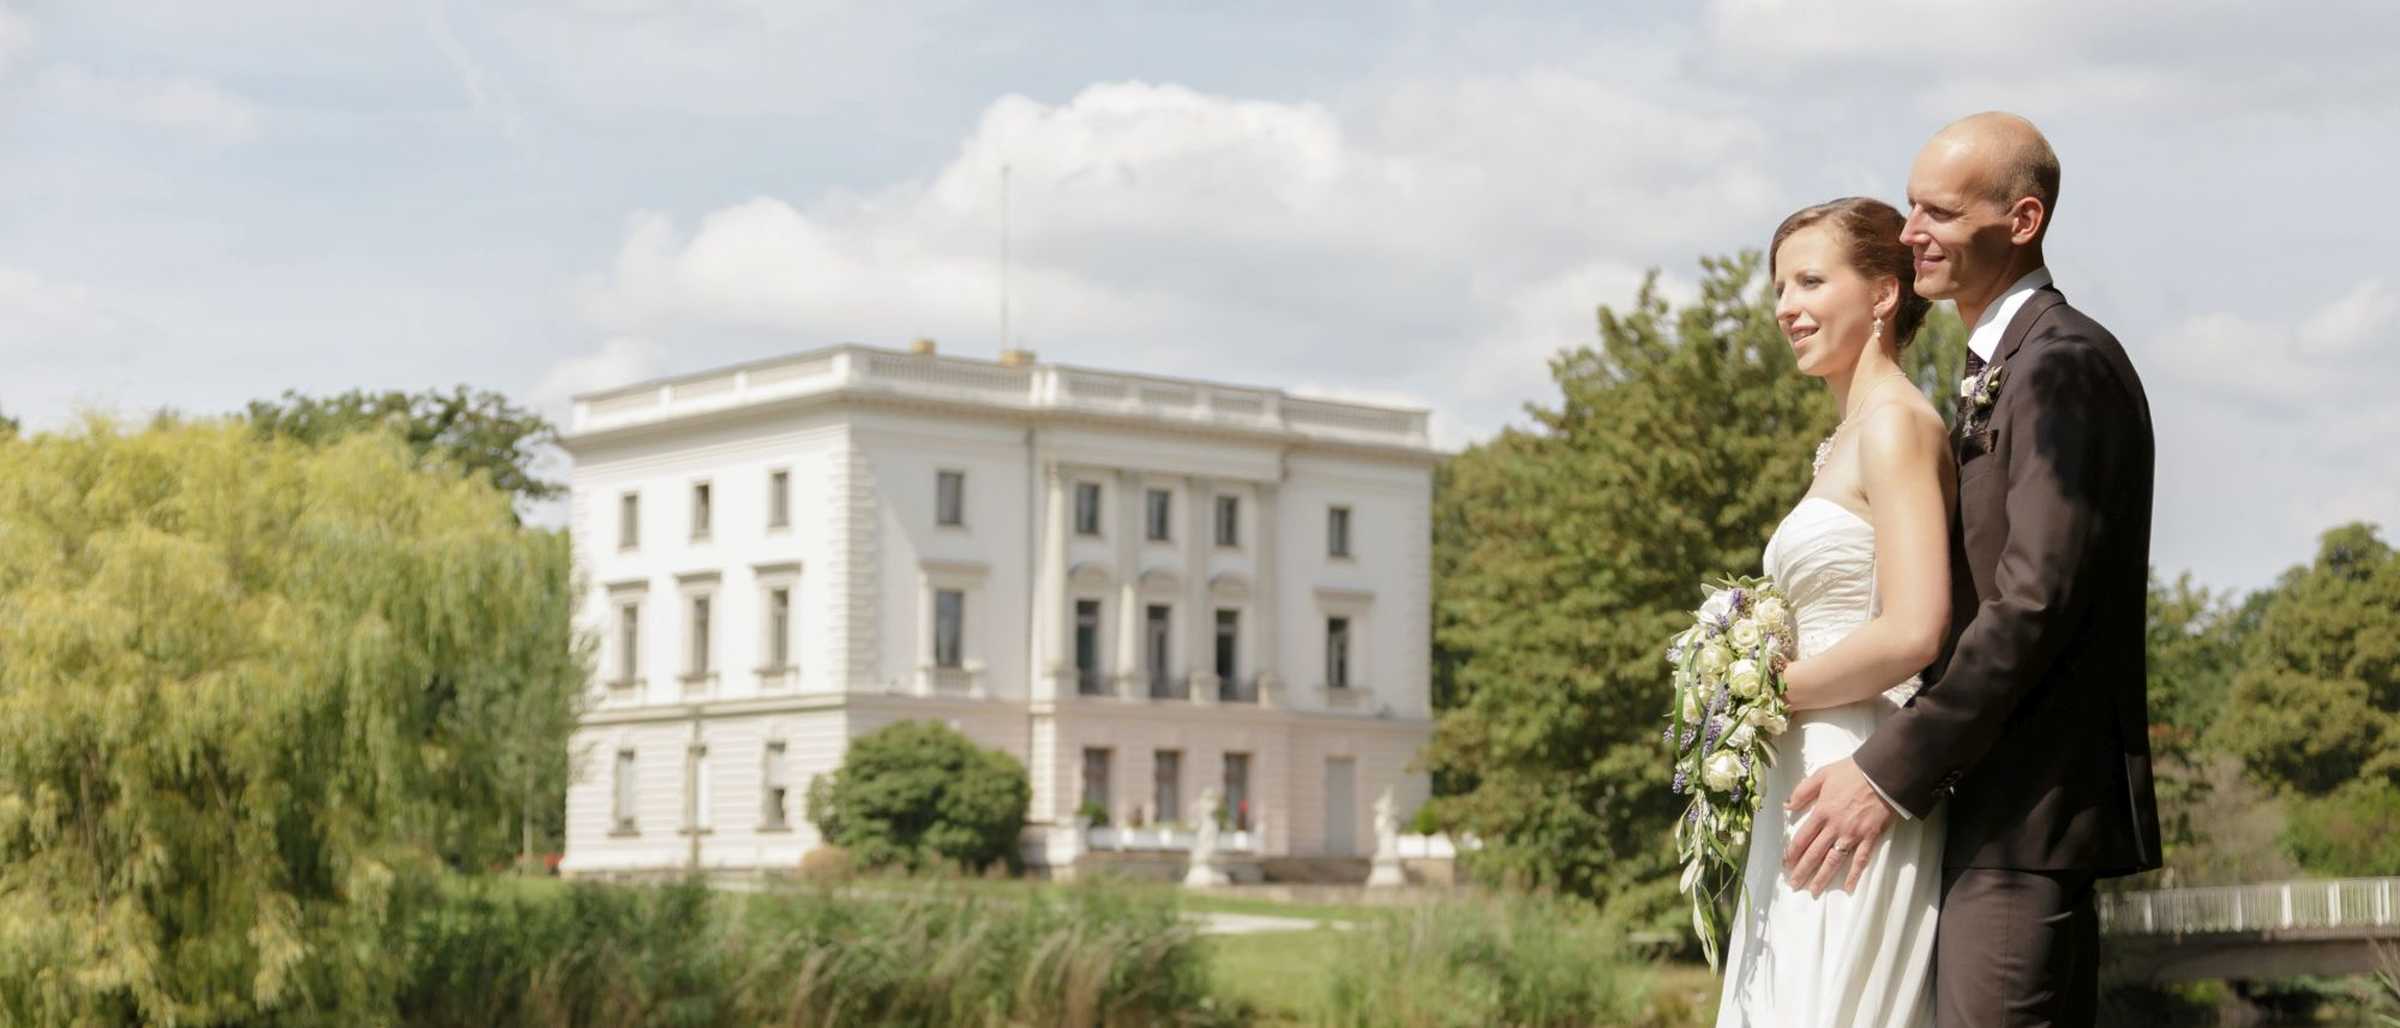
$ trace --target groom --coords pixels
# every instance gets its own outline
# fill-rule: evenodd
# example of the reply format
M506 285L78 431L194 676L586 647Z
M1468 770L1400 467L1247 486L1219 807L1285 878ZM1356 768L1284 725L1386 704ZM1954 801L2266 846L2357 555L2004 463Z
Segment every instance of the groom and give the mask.
M2029 121L1987 112L1943 128L1919 154L1908 179L1909 216L1900 239L1915 252L1915 290L1931 299L1952 299L1972 328L1957 431L1958 494L1953 527L1953 635L1926 686L1847 760L1826 767L1796 788L1790 807L1811 812L1786 853L1786 872L1797 886L1821 890L1845 870L1853 887L1891 818L1925 816L1947 802L1947 832L1934 974L1942 1026L2092 1025L2097 998L2098 936L2094 881L2161 865L2147 739L2145 627L2154 448L2143 386L2118 341L2053 288L2041 247L2057 200L2059 165L2048 143Z

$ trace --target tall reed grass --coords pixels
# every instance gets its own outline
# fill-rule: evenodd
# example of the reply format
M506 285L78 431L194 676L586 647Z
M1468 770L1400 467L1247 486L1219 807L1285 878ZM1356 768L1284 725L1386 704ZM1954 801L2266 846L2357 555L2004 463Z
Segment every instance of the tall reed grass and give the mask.
M1210 991L1205 952L1168 897L1088 887L1011 895L913 882L904 889L818 887L751 895L714 893L697 884L644 887L487 880L456 884L436 911L410 927L407 946L413 974L399 1007L402 1024L430 1026L792 1026L802 1028L859 1025L1001 1028L1016 1026L1206 1026L1243 1023L1246 1014Z
M1528 1028L1591 1028L1677 1021L1680 1015L1652 1008L1650 971L1627 950L1621 927L1580 902L1538 896L1498 895L1450 900L1402 911L1383 912L1357 928L1336 957L1321 1021L1344 1028L1458 1028L1493 1026Z

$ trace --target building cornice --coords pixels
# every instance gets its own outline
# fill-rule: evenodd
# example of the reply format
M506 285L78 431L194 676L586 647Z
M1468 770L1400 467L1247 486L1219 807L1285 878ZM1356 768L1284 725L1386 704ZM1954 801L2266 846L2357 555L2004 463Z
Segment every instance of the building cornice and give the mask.
M847 406L932 412L1021 425L1087 426L1276 445L1297 452L1329 454L1431 466L1447 456L1429 444L1424 410L1292 396L1276 391L1056 365L1014 366L847 345L576 396L572 428L559 439L562 447L579 459L615 448L699 431L784 419L810 410Z

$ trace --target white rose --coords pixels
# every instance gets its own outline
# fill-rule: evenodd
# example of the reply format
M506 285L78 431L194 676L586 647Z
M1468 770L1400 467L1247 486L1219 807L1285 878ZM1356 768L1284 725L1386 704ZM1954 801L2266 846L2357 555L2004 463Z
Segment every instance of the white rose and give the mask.
M1722 674L1733 661L1733 655L1730 649L1720 642L1710 642L1702 648L1697 658L1697 668L1705 674L1711 677Z
M1771 597L1761 601L1754 611L1754 617L1771 635L1788 635L1789 621L1789 611L1780 599Z
M1732 732L1725 740L1725 747L1736 753L1747 752L1756 742L1757 729L1748 724L1743 724Z
M1760 723L1759 727L1771 736L1779 735L1785 732L1789 727L1788 718L1782 710L1775 710L1767 713L1766 717Z
M1721 751L1708 758L1703 767L1703 782L1710 789L1721 792L1728 792L1742 780L1743 770L1736 754Z
M1731 629L1728 638L1735 651L1742 653L1754 653L1762 636L1761 626L1754 618L1744 618L1735 622Z
M1964 399L1972 399L1975 395L1979 380L1979 376L1970 375L1962 378L1959 383L1959 398Z
M1754 661L1743 659L1732 663L1725 674L1727 683L1733 694L1746 698L1755 698L1762 692L1764 682L1759 667Z
M1721 589L1710 592L1697 614L1701 618L1721 626L1731 617L1733 601L1730 591Z
M1705 713L1705 703L1698 688L1686 688L1681 692L1681 707L1682 721L1686 723L1697 723Z

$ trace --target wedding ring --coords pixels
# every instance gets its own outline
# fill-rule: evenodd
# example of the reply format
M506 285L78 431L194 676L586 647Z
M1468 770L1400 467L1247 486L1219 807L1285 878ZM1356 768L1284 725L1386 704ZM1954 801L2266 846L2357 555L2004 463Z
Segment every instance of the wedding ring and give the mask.
M1855 847L1851 844L1844 843L1842 844L1836 844L1831 851L1836 854L1846 854L1852 851Z

